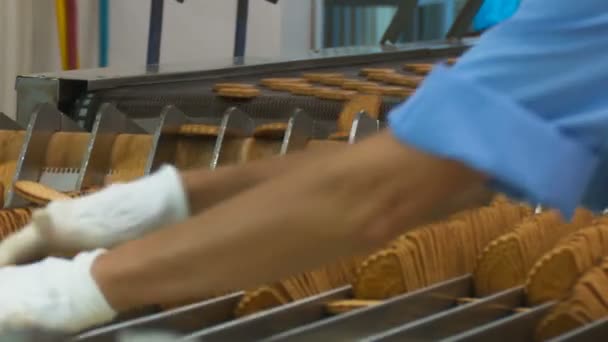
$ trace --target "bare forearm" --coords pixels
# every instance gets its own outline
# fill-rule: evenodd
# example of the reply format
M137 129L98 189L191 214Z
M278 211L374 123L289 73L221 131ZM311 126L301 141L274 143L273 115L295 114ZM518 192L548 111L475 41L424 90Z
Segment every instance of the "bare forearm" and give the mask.
M321 147L311 148L284 156L280 156L256 161L242 165L234 165L222 167L216 170L202 169L191 170L182 172L182 177L189 199L191 213L194 215L255 185L306 165L316 159L343 151L347 146L343 144L325 144Z
M425 222L431 218L432 212L448 198L480 183L484 177L459 164L431 157L400 145L385 133L335 156L323 156L310 160L304 165L209 209L204 213L169 230L161 230L142 239L128 243L102 256L94 266L94 274L110 303L119 310L160 302L165 303L178 302L223 289L245 288L313 268L339 257L362 253L371 249L409 228Z

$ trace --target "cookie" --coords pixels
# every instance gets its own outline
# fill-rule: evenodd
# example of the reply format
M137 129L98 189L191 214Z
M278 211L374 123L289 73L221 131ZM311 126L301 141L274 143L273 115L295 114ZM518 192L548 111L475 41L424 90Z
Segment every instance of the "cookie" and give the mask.
M336 315L359 309L365 308L382 303L382 301L378 300L371 300L349 299L344 300L338 300L330 302L325 304L325 310L328 314L332 315Z
M226 88L233 89L257 89L255 85L251 84L243 83L237 83L225 82L223 83L218 83L213 86L213 92L217 92L222 89Z
M24 199L38 205L45 205L52 201L58 200L62 200L71 199L68 195L44 185L36 182L30 181L17 181L14 185L14 189L15 193Z
M326 77L322 78L317 82L324 85L333 86L340 86L347 80L345 77L341 76L339 77Z
M219 132L220 127L219 126L199 124L184 124L186 125L181 125L178 131L178 134L188 136L217 136Z
M266 286L264 286L251 292L246 293L237 305L234 312L236 318L242 317L276 307L288 302L281 294L274 289Z
M302 76L305 80L313 82L318 82L322 80L323 79L332 78L336 78L345 77L345 75L341 73L334 73L328 72L324 73L322 72L311 72L309 73L303 73Z
M279 139L283 138L283 137L288 126L288 123L284 122L280 122L276 123L270 123L257 126L254 131L254 137L267 138Z
M372 94L388 96L395 97L403 98L408 97L413 94L413 90L406 88L395 86L385 86L375 85L373 86L363 86L358 89L361 92L365 94Z
M375 82L374 82L358 80L347 80L342 83L341 87L344 89L349 90L359 90L360 87L369 86L375 86L379 84Z
M259 83L267 87L278 84L283 84L287 83L291 84L296 83L307 83L306 79L301 78L297 78L289 77L280 78L276 77L278 78L265 78L259 81L261 82Z
M403 67L405 70L416 73L426 72L427 73L433 69L434 65L435 64L425 63L406 63Z
M359 73L359 75L364 76L366 76L370 74L389 74L394 73L397 71L395 69L391 68L375 68L371 67L369 68L362 68Z
M261 94L260 90L253 88L222 88L217 91L218 96L223 97L229 98L244 99L251 99L260 96Z
M417 88L423 81L425 77L419 76L404 75L398 74L390 75L383 80L388 84L404 86L411 88Z
M357 95L357 92L353 91L344 90L329 88L320 88L315 92L315 96L322 99L343 101L350 99Z
M558 243L554 248L538 260L529 273L525 284L526 298L529 305L537 305L548 301L561 299L566 296L579 277L588 270L599 260L608 253L608 244L602 241L601 234L608 234L608 225L596 225L588 227L569 235ZM599 246L594 246L596 242L600 242Z
M339 115L337 124L339 132L350 132L353 121L356 115L362 110L366 112L368 116L374 119L378 119L382 102L382 98L377 95L370 95L360 94L351 98L344 106L340 114Z
M356 299L387 299L406 292L407 290L399 256L392 247L381 251L372 255L363 261L359 269L357 278L353 285L353 291Z
M371 72L366 75L366 78L371 81L379 81L384 82L390 78L395 73L377 72Z
M316 89L317 88L312 85L307 83L299 83L295 84L291 84L289 88L289 92L294 95L313 96L315 95Z

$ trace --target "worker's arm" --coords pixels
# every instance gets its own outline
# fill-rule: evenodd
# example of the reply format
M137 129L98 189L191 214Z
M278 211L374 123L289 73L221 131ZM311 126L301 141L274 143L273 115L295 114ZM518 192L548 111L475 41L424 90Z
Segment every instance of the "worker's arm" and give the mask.
M177 303L221 290L244 288L275 280L297 271L309 270L335 258L364 253L412 227L428 222L430 214L448 202L452 196L483 182L483 176L459 163L435 157L415 150L397 141L390 132L385 132L342 153L319 158L298 169L266 182L169 229L159 230L139 240L129 242L103 255L93 267L93 273L110 304L119 311L156 303Z
M179 172L173 167L165 166L152 175L130 183L114 185L97 193L73 200L53 202L43 209L35 212L31 223L19 232L0 242L0 265L17 264L37 259L49 255L72 255L80 251L98 248L109 248L119 243L140 237L149 232L178 222L261 182L281 175L290 170L301 168L315 158L330 153L338 153L348 147L335 144L328 144L322 149L297 152L283 157L279 156L246 164L223 167L213 171L205 168Z
M223 289L244 288L276 279L294 272L306 270L338 257L362 253L375 247L409 228L427 221L439 211L445 214L461 207L452 205L451 197L483 183L483 176L460 163L435 157L399 143L389 131L340 152L319 156L302 165L206 210L199 214L168 229L158 230L107 252L99 251L82 253L72 261L49 259L33 265L0 269L0 327L38 325L48 328L75 331L110 320L117 312L156 303L178 303Z

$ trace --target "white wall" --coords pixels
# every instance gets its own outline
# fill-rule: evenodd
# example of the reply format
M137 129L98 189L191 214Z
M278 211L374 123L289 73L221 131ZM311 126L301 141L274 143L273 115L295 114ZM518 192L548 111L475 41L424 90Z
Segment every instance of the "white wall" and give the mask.
M173 0L165 0L164 20L161 55L161 64L179 64L202 60L231 58L233 51L237 0L186 0L182 5ZM14 93L11 89L16 74L59 70L60 66L55 19L54 0L0 0L0 24L15 23L13 11L8 11L8 4L19 5L21 22L34 23L32 30L12 30L10 34L31 43L31 50L19 56L6 44L10 42L2 37L8 33L0 32L0 48L6 53L14 53L13 59L21 61L19 67L1 68L7 62L0 57L0 79L0 84L9 86L4 93L0 87L0 111L14 116ZM276 6L263 0L250 0L247 49L245 54L257 57L272 57L305 53L311 47L310 28L311 0L280 0ZM110 51L109 62L111 66L141 65L145 63L149 20L150 0L110 0ZM97 67L97 32L97 0L79 0L79 45L82 68Z

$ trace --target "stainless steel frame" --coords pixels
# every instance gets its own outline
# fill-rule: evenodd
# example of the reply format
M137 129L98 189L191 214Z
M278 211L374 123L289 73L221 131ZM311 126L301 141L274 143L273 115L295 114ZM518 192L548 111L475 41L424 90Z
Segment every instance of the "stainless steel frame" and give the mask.
M113 88L149 84L166 83L190 80L212 80L226 77L259 75L300 70L327 68L370 63L445 56L449 54L460 53L474 44L473 40L469 41L448 42L444 41L424 42L382 47L361 47L329 49L311 52L307 55L287 60L276 60L247 57L189 65L160 65L157 69L151 70L144 68L115 68L80 70L19 76L16 81L17 99L17 122L25 126L37 105L47 103L54 104L59 111L71 114L75 121L79 121L79 113L72 113L76 100L88 93Z

